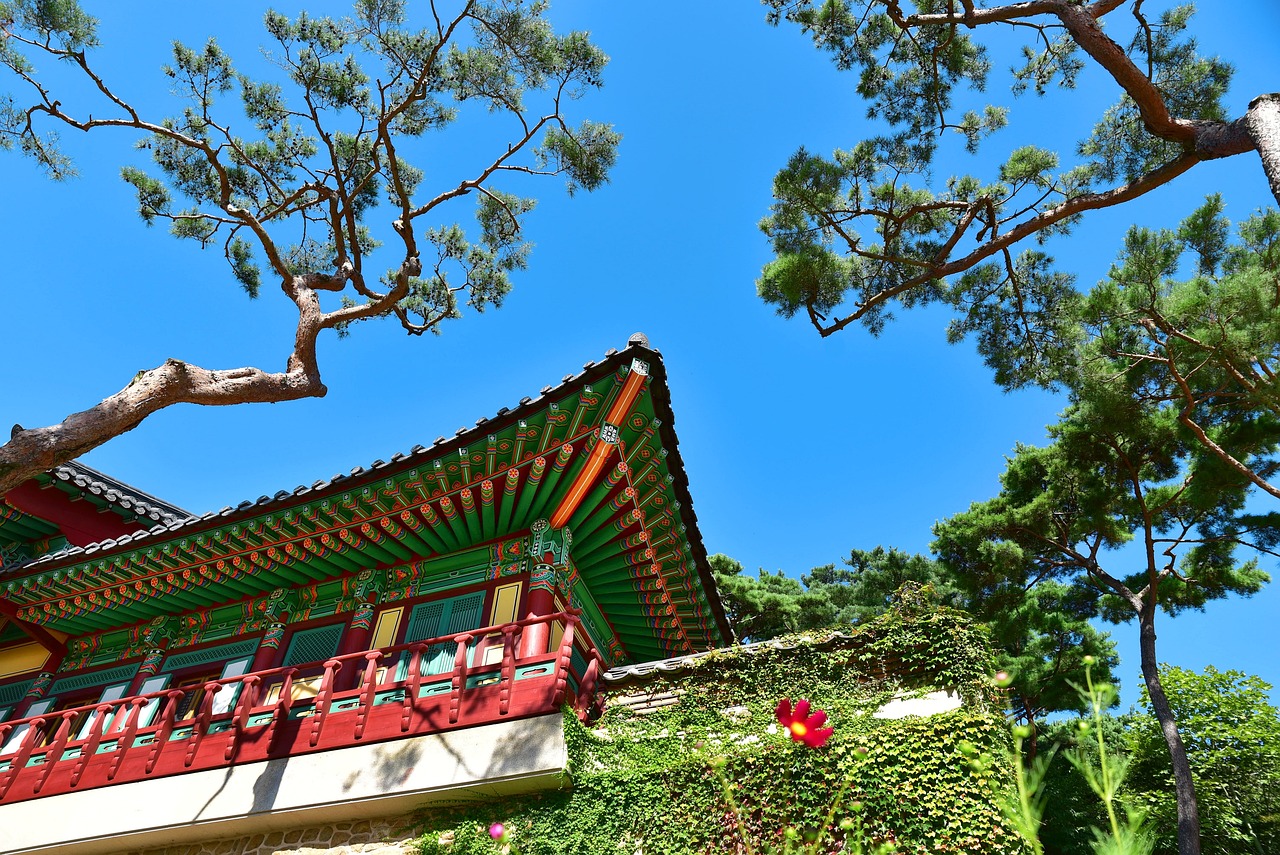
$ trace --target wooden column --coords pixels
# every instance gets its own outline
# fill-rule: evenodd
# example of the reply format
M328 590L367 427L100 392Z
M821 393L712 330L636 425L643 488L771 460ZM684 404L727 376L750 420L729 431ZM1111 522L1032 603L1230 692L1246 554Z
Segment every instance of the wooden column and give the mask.
M166 651L165 646L157 645L148 650L144 659L125 693L126 697L134 696L142 693L142 687L146 680L158 673Z
M368 650L372 639L375 604L366 600L358 603L350 624L347 628L338 654L360 653ZM350 660L345 662L337 677L339 690L358 688L363 675L365 662Z
M554 585L555 581L553 567L548 564L537 564L531 577L529 591L525 601L525 619L535 618L555 613ZM551 634L551 623L542 623L523 627L519 650L519 659L548 653Z
M61 662L62 656L51 655L42 667L21 701L14 709L8 720L15 720L25 717L30 706L34 703L45 698L52 683L55 672Z
M283 655L280 648L286 625L282 621L274 620L266 625L266 631L260 643L250 668L250 672L258 672L278 666Z

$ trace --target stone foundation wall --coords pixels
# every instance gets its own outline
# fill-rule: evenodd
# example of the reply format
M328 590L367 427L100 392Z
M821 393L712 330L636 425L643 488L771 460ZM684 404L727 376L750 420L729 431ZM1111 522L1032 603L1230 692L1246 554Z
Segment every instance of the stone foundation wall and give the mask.
M413 819L410 815L383 819L347 822L166 847L124 852L119 855L409 855L411 842L416 837Z

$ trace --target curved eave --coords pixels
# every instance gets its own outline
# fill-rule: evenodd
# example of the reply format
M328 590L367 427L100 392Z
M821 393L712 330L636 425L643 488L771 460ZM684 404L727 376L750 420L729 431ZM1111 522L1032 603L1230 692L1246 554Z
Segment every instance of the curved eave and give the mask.
M54 485L70 495L90 501L97 507L111 510L126 520L135 520L144 525L167 524L190 518L192 514L179 507L78 462L73 462L55 467L39 479Z
M258 596L277 588L323 581L369 569L442 558L493 543L561 510L570 520L577 569L632 661L722 646L732 638L701 543L674 432L669 392L659 353L634 343L530 399L448 439L312 485L130 535L39 559L0 579L0 593L20 608L24 619L75 635L146 621L158 616ZM604 464L597 478L581 476L600 440L604 417L619 398L634 359L648 364L649 375L639 395L628 405L616 446L595 451ZM586 498L579 505L565 499L574 484Z

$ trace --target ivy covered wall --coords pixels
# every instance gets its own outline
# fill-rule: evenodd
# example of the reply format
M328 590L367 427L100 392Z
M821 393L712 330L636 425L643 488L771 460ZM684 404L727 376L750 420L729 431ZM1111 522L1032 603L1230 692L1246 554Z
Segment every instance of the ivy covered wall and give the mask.
M487 833L491 822L504 823L518 852L583 855L680 855L746 851L730 799L737 803L755 852L780 844L788 827L801 834L825 826L833 798L847 779L849 790L831 825L856 817L870 843L892 843L900 853L1023 853L1023 844L992 803L992 788L1008 786L1009 771L1000 765L975 773L958 749L968 741L984 752L1004 757L1009 737L1000 702L990 690L991 653L984 634L959 613L917 602L904 602L884 617L845 634L810 634L693 657L648 675L624 678L598 720L584 724L566 717L571 775L560 792L430 814L418 846L423 855L503 852ZM806 698L829 713L835 735L816 750L791 741L775 721L773 709L781 697ZM876 712L896 698L941 688L957 690L966 702L961 709L928 717L884 719ZM836 828L822 852L853 851L847 833ZM658 700L675 702L648 710Z

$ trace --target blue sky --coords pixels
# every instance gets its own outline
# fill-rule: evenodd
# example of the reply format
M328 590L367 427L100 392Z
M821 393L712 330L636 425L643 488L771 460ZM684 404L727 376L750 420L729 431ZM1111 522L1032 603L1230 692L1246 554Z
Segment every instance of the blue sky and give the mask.
M903 312L878 340L855 328L823 341L801 320L785 321L755 297L754 281L770 253L756 224L769 208L771 177L799 145L823 153L873 134L849 74L841 75L796 30L768 28L757 4L717 0L671 5L562 0L550 12L559 29L586 28L612 58L604 89L582 101L581 115L614 123L625 137L609 186L569 199L553 181L533 189L540 202L527 227L536 249L502 309L451 323L440 337L408 338L392 323L364 324L347 339L320 342L327 398L276 405L170 409L84 458L88 463L198 513L313 481L447 434L533 394L642 329L666 358L681 445L706 546L754 566L797 574L876 544L926 551L933 523L993 494L1014 442L1039 443L1063 400L1041 392L1000 393L968 344L946 345L944 311ZM270 287L250 303L217 258L141 224L118 167L136 157L126 133L65 140L79 161L81 179L55 186L14 154L0 156L0 229L6 244L5 351L0 386L6 419L29 426L53 423L119 389L136 372L173 356L207 367L282 367L292 336L292 307ZM195 5L115 0L95 10L102 20L101 68L124 94L151 109L166 110L166 86L158 71L174 38L197 45L213 34L245 66L258 62L262 5L244 0L222 4L217 17L202 16ZM1223 192L1234 220L1271 201L1258 159L1252 154L1205 165L1137 203L1089 216L1073 236L1048 247L1087 286L1104 274L1128 225L1173 226L1209 192ZM1237 668L1280 684L1276 649L1280 586L1249 599L1221 602L1159 625L1161 660L1192 668ZM1238 67L1228 107L1239 116L1251 96L1277 88L1274 40L1280 13L1270 0L1206 4L1195 26L1205 52L1224 55ZM1104 78L1087 73L1076 92L1014 101L1010 129L991 140L977 159L956 153L939 168L977 171L1015 146L1035 142L1067 152L1116 93ZM428 164L441 174L487 144L481 127L440 138ZM1120 627L1125 701L1137 698L1136 631ZM277 3L279 11L344 14L345 2ZM989 97L1005 102L1007 58L997 55Z

